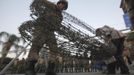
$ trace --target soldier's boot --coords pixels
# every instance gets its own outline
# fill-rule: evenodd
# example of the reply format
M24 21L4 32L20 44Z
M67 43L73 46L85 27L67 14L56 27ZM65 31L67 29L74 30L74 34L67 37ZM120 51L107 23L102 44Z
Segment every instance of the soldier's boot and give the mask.
M38 61L34 60L28 60L27 62L26 60L25 67L25 75L36 75L35 68L34 70L35 63Z

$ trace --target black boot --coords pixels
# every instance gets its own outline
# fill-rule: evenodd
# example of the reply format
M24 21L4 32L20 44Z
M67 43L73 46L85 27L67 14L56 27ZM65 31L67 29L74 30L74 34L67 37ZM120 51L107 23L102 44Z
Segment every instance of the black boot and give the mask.
M27 62L26 60L25 67L25 75L36 75L35 68L34 70L35 63L38 61L34 60L28 60Z
M116 62L114 62L107 65L107 72L108 70L107 74L116 74L115 70Z
M119 66L120 68L121 74L129 74L129 69L124 60L122 56L121 55L118 59Z

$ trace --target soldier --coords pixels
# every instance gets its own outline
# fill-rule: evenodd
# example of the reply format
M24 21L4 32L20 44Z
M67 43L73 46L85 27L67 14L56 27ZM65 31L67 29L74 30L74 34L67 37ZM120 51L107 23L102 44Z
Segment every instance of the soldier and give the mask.
M121 74L129 74L129 70L126 64L125 63L125 62L122 56L123 51L124 47L124 45L125 35L122 33L108 26L103 26L105 27L99 28L96 30L96 35L98 36L102 36L105 40L106 41L112 42L116 48L117 49L114 53L113 51L113 55L116 60L116 62L114 61L110 63L107 65L108 73L109 74L115 74L116 73L115 69L117 66L117 64L120 68L121 72ZM111 47L113 46L109 44Z
M37 16L37 19L35 19L35 28L32 35L33 35L32 44L31 49L30 47L30 52L29 52L26 64L26 75L36 75L34 68L35 63L36 63L39 56L39 52L45 43L49 48L49 50L56 52L57 48L58 50L57 46L56 37L55 39L54 31L56 31L60 29L61 23L63 18L62 15L62 10L66 10L68 7L68 2L65 0L60 0L55 4L49 1L45 0L34 0L32 4L31 3L31 8L32 12L35 12L35 16ZM42 5L39 5L40 4ZM43 10L40 10L41 9ZM40 12L41 11L43 12Z

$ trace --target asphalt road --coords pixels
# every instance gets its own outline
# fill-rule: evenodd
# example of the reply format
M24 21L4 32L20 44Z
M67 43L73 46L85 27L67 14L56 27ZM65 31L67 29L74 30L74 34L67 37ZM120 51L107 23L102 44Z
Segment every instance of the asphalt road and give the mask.
M108 74L103 74L99 72L88 72L86 73L57 73L57 75L106 75ZM5 74L8 75L26 75L24 74ZM116 73L118 74L113 74L116 75L125 75L127 74L122 74ZM129 74L130 75L134 75L134 71ZM39 75L46 75L44 74L36 74Z

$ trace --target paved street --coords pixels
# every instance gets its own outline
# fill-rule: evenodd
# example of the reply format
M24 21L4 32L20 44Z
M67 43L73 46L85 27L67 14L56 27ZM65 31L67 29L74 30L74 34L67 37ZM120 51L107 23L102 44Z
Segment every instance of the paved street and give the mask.
M87 73L57 73L57 75L106 75L108 74L103 74L99 72L89 72ZM9 75L25 75L23 74L6 74ZM132 72L128 75L134 75L134 72ZM118 73L116 74L114 75L123 75ZM44 74L36 74L39 75L46 75Z
M106 75L108 74L103 74L100 72L87 72L85 73L57 73L57 75ZM134 75L134 67L129 67L130 69L130 74L128 75ZM118 70L117 73L114 75L127 75L125 74L120 74L120 72ZM26 75L24 74L5 74L8 75ZM36 74L39 75L46 75L44 74Z
M107 74L95 73L64 73L60 74L56 74L59 75L107 75ZM9 75L25 75L23 74L6 74ZM36 74L39 75L46 75L44 74ZM130 75L134 75L134 73L132 74L128 74ZM114 74L117 75L122 75L120 74ZM123 75L124 75L124 74L123 73Z

